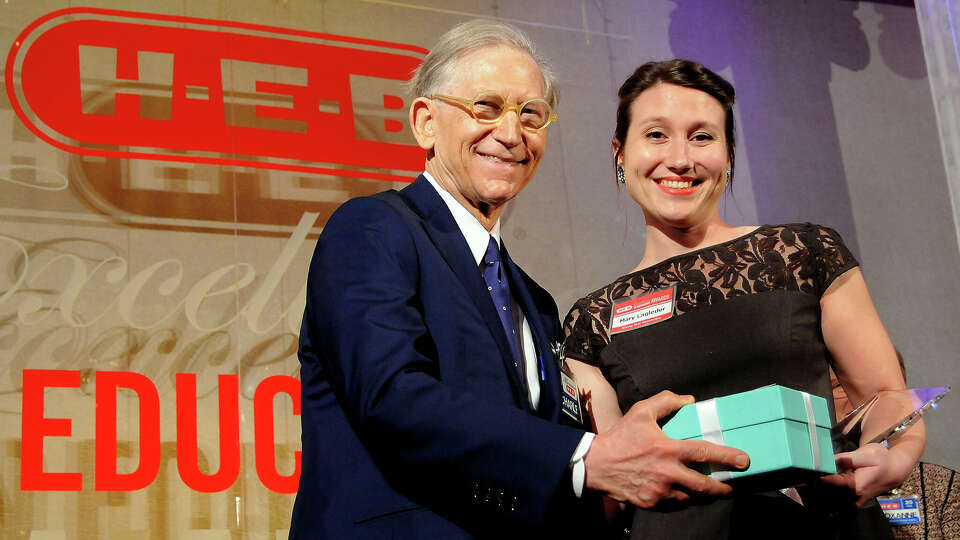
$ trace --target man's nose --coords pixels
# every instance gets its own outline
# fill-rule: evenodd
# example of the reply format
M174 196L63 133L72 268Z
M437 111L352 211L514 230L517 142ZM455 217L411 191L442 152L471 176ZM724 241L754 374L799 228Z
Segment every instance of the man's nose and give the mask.
M522 142L522 127L518 111L514 109L507 109L494 130L494 135L500 142L506 146L516 146Z

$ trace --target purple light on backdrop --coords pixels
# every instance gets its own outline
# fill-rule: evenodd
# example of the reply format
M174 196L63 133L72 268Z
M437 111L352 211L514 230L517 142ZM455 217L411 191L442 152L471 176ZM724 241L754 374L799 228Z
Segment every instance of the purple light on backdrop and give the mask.
M951 36L953 40L955 53L955 59L958 65L958 70L960 70L960 46L958 46L957 35L957 31L953 14L953 9L952 0L947 0L947 11L949 23L950 24Z

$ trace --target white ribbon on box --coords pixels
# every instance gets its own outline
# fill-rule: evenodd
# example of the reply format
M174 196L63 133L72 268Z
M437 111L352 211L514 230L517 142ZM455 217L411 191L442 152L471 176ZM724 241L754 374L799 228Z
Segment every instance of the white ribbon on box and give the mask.
M716 398L695 403L697 415L703 440L714 444L725 445L717 409ZM818 470L821 464L821 460L815 415L810 394L806 392L801 392L804 402L813 460L813 468ZM718 470L715 464L710 464L711 477L723 482L732 478L732 472L724 470Z
M813 409L811 397L809 393L805 392L801 392L804 402L807 418L807 426L811 445L813 462L813 469L819 470L821 465L821 460L815 415Z
M716 402L716 398L696 403L697 416L703 440L712 443L726 446L720 425ZM720 481L725 481L732 478L731 471L719 470L715 464L710 464L710 476Z

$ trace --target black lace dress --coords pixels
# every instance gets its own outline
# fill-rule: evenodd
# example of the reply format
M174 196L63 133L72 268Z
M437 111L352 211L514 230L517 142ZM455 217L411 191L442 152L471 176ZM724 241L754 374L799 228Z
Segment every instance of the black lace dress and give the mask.
M830 399L832 395L827 366L832 360L825 346L820 327L820 297L836 277L858 264L835 230L812 224L764 226L733 240L678 256L619 278L576 302L564 321L566 356L598 366L616 391L621 411L665 389L704 400L776 383ZM738 496L669 512L635 510L631 538L825 538L883 538L890 534L885 520L877 507L863 511L836 511L850 506L833 500L820 510L804 507L776 492ZM611 311L614 304L675 286L673 317L659 322L610 336ZM824 496L820 493L805 494L805 502Z

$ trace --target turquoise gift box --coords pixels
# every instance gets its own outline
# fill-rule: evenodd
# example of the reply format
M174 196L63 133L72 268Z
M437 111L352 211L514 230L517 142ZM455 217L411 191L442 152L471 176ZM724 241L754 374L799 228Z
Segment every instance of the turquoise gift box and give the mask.
M803 483L820 476L836 473L830 428L831 424L827 402L824 398L778 385L771 385L740 393L733 394L684 406L662 427L665 434L673 439L692 440L704 440L740 449L750 456L750 466L746 471L706 470L706 464L701 464L703 472L737 487L762 490L783 488Z

